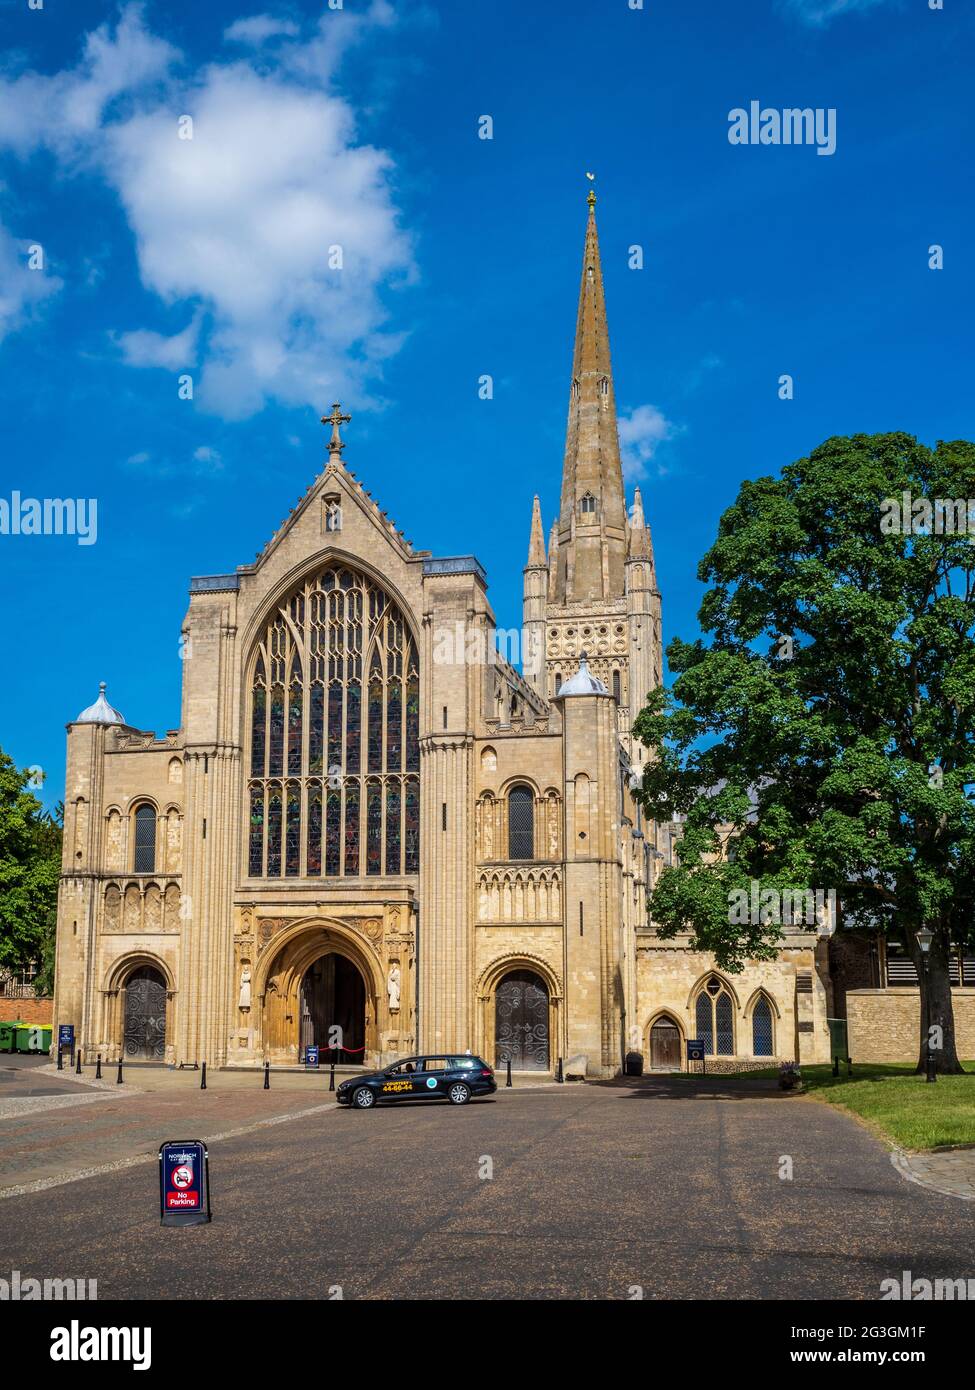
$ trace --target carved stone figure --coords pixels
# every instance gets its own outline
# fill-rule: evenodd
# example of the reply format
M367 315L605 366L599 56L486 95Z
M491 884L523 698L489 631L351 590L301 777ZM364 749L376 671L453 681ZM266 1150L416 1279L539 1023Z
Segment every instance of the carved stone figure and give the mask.
M245 965L241 971L238 1007L243 1011L249 1011L251 1004L251 972L249 966Z
M388 974L387 985L390 1012L398 1012L400 1005L401 981L401 974L398 964L393 964Z

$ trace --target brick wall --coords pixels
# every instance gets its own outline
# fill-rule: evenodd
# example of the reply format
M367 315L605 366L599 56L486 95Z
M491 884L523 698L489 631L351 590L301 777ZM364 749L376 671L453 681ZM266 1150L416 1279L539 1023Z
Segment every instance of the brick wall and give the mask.
M0 997L0 1021L49 1026L52 1022L53 1012L53 999L49 997L16 999Z
M891 988L886 990L851 990L846 993L849 1049L853 1062L916 1062L919 1044L919 990L909 988ZM963 1059L975 1059L975 989L953 989L952 998L958 1056Z

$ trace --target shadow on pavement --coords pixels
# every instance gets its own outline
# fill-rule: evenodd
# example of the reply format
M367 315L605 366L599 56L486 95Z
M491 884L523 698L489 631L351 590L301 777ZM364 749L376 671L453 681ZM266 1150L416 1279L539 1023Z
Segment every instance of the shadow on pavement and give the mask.
M629 1099L653 1099L676 1100L715 1099L722 1100L789 1099L798 1093L782 1091L776 1078L740 1078L733 1075L695 1076L662 1074L639 1077L618 1077L611 1080L588 1082L588 1086L621 1090L625 1090Z

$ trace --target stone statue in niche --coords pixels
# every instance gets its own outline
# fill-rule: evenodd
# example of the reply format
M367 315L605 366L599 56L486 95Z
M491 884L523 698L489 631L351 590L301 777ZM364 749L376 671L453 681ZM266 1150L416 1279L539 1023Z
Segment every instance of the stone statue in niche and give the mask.
M394 962L388 974L387 985L390 1012L397 1012L400 1007L401 981L401 973L398 964Z
M240 988L238 1004L238 1008L243 1011L249 1011L251 1004L251 973L249 965L245 964L242 969L240 980Z

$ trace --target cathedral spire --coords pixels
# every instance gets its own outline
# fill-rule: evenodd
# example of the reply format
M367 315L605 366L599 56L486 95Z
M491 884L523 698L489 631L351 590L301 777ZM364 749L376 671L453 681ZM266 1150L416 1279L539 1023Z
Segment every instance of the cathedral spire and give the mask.
M612 598L622 596L627 524L604 291L595 210L595 194L590 192L572 371L559 522L560 557L559 594L561 602Z
M539 496L535 494L533 503L531 527L527 566L532 567L538 566L543 568L546 564L545 547Z

